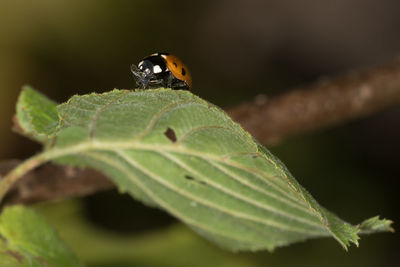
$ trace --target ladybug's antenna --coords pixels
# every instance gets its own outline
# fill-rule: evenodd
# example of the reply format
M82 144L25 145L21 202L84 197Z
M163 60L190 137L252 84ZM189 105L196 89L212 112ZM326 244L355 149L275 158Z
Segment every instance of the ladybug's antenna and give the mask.
M139 70L135 64L132 64L130 69L131 69L132 74L133 72L136 87L140 87L141 85L143 88L143 73Z
M141 72L134 63L133 65L132 63L130 70L131 68L131 71L135 77L136 78L141 78L142 76Z

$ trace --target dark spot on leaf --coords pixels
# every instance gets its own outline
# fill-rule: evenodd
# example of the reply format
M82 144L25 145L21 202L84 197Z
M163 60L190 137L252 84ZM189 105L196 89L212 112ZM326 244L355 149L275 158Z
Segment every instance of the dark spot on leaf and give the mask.
M186 73L186 72L184 68L182 68L182 72L181 72L184 77Z
M177 140L176 134L175 134L174 130L169 127L168 127L166 131L165 130L164 134L170 141L175 143Z
M188 175L185 175L184 177L189 180L194 180L194 178Z
M198 180L192 177L192 176L187 175L183 176L185 177L185 179L196 182L202 185L206 185L206 183L204 181Z

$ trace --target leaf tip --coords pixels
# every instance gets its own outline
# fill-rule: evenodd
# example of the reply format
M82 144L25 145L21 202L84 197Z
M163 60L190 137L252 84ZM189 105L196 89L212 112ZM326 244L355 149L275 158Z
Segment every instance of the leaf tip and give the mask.
M393 222L392 220L384 219L379 219L380 215L373 217L366 220L357 226L362 234L367 234L379 232L395 232L394 228L392 226Z

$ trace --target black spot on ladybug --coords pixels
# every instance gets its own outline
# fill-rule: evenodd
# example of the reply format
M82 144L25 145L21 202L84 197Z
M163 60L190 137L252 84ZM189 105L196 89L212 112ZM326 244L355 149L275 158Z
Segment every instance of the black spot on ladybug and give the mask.
M173 64L176 68L177 67L177 63L175 62L173 62Z
M164 134L171 142L175 143L177 140L176 134L175 134L174 130L169 127L168 127L166 131L165 130Z
M184 68L182 68L182 75L185 76L186 72Z
M189 175L185 175L185 177L184 175L185 179L196 182L202 185L206 185L206 183L202 181L196 179Z

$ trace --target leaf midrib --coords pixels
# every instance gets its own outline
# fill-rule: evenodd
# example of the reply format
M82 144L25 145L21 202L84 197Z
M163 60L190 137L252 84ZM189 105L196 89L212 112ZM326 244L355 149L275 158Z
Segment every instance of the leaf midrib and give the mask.
M290 190L298 197L294 198L278 185L274 183L275 177L268 174L248 167L237 162L231 161L229 159L226 155L221 156L192 150L181 146L176 145L144 144L136 141L124 142L118 142L98 141L94 139L88 142L83 142L63 147L50 148L47 153L52 155L49 159L55 158L71 154L74 154L86 151L101 150L107 150L111 151L120 150L132 149L153 151L172 152L180 153L186 155L199 157L208 160L212 160L241 169L254 174L263 182L284 194L289 198L300 204L298 201L301 200L305 211L310 208L309 203L303 198L299 192L290 187L286 187ZM268 182L264 179L264 178L268 178Z

